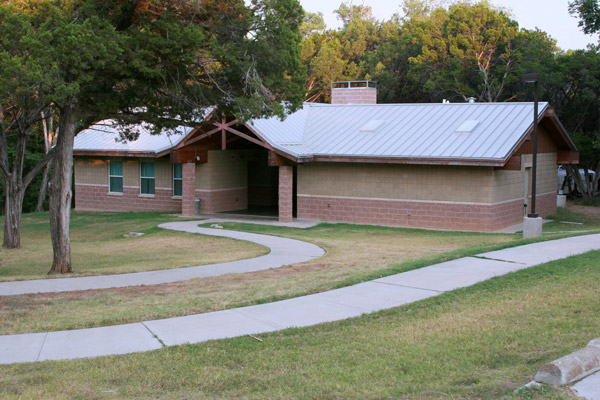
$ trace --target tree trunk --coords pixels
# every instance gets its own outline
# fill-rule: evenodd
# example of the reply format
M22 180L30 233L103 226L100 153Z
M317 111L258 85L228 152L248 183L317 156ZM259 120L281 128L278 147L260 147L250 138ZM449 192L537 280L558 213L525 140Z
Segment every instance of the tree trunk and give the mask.
M5 179L5 211L4 232L3 247L11 249L20 248L20 232L23 200L24 194L24 190L20 190L12 179Z
M62 108L60 118L60 129L55 148L57 152L53 162L52 176L49 189L50 195L49 199L50 223L53 252L53 263L49 274L61 273L71 273L70 236L70 219L72 194L71 190L73 171L73 146L77 120L77 115L73 105Z
M586 179L587 173L585 175L583 180L576 165L571 164L567 164L565 167L568 173L572 178L584 199L591 200L591 195L589 191L589 186L588 182L584 182L584 179Z
M48 163L45 168L43 174L38 198L38 202L36 207L36 211L40 212L44 211L44 204L46 196L48 190L49 178L49 174L51 163Z

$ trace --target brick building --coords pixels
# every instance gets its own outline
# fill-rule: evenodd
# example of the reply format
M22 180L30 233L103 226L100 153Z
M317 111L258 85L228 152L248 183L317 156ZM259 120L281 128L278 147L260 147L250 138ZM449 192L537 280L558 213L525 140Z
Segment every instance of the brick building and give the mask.
M208 213L274 207L282 222L296 218L430 228L492 231L520 222L530 200L532 152L533 103L376 104L376 89L370 82L336 83L332 88L332 104L307 104L284 121L275 118L254 120L241 124L234 120L210 121L193 128L181 127L172 135L151 136L141 125L139 140L126 143L115 141L119 134L109 121L103 121L83 131L75 138L75 188L76 208L82 210L174 211L193 216L196 198L200 199L200 213ZM556 212L556 165L578 161L577 150L548 104L540 102L540 122L538 150L537 212L543 216Z

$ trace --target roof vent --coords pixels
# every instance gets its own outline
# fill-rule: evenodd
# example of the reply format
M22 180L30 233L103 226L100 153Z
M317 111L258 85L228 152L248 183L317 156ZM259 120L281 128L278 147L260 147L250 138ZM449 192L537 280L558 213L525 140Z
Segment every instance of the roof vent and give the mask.
M370 121L366 123L363 127L360 128L360 132L363 133L373 133L379 128L385 124L385 120L370 120Z
M477 99L474 97L469 97L467 100L469 104L471 104L475 103Z
M479 121L475 120L465 120L455 131L455 133L459 134L470 133L479 125Z

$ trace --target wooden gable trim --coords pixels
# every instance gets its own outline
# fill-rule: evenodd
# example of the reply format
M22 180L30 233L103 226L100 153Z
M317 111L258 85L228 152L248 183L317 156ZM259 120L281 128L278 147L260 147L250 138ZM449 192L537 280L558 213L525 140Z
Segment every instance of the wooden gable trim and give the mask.
M258 136L257 135L258 139L256 139L233 128L229 127L225 129L227 130L226 131L238 136L253 143L270 150L273 150L272 146L267 142L263 139Z
M553 141L557 148L557 153L566 152L573 153L566 158L572 159L579 158L578 152L575 146L557 117L554 109L549 107L538 117L539 124L544 130L549 139ZM531 154L531 144L529 144L529 148L527 148L527 143L530 139L534 129L533 122L532 124L527 132L522 138L513 148L509 154L510 154L505 163L509 163L512 157L517 154ZM538 146L543 146L543 143L538 142ZM557 165L563 162L557 161Z
M516 171L521 171L522 165L522 158L521 154L514 154L506 163L502 168L498 168L501 170Z

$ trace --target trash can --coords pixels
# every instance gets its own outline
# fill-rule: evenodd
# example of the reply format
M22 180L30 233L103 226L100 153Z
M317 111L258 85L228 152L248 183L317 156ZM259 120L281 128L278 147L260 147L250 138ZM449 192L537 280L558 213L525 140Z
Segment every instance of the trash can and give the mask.
M199 197L195 197L195 215L200 215L200 205L201 199Z

